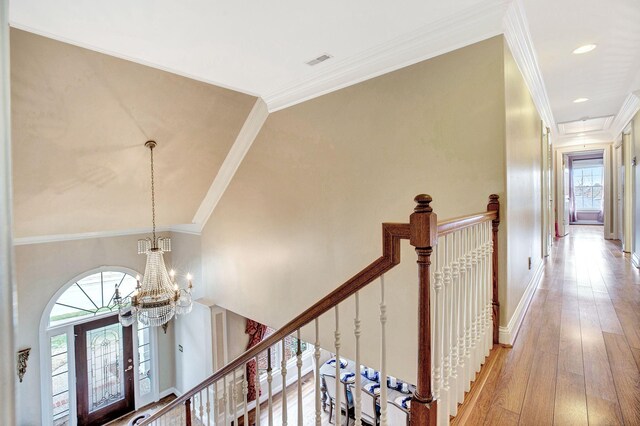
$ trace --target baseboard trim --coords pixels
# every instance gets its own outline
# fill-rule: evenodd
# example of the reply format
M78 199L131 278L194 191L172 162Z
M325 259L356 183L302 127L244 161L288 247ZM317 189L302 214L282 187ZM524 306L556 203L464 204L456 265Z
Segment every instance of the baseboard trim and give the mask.
M640 257L637 253L633 252L631 256L631 260L634 267L639 268L640 268Z
M165 397L170 395L173 394L177 397L181 396L182 392L179 392L175 387L171 387L159 393L159 399L165 398Z
M526 288L524 293L514 313L506 327L502 326L499 327L499 342L504 345L513 345L535 291L541 280L545 263L544 261L540 261Z

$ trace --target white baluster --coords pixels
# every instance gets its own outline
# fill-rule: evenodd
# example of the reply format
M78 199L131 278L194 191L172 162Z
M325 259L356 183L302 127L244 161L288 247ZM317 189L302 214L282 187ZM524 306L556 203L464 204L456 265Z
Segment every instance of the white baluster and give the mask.
M204 405L202 390L199 393L199 408L200 422L203 423L204 423Z
M247 364L245 362L244 367L242 386L243 399L244 413L244 425L249 425L248 416L248 383L246 371Z
M474 378L473 374L472 341L472 316L473 312L472 308L473 304L473 294L472 292L473 282L472 245L472 228L466 228L466 252L465 256L466 260L467 270L465 286L465 298L466 302L465 311L465 361L466 367L465 390L469 392L471 382Z
M297 333L297 364L296 362L298 379L297 381L298 399L298 425L303 425L303 407L302 398L303 400L302 391L302 355L300 335L300 331L298 328Z
M228 417L227 413L228 407L228 402L227 385L226 376L224 376L223 379L223 409L224 423L222 424L227 425L228 423Z
M354 322L355 348L356 361L355 372L354 404L355 410L355 426L362 426L361 417L361 397L362 391L361 387L360 360L360 346L361 324L359 313L359 292L355 292L355 317Z
M282 341L282 357L281 364L282 386L282 392L281 390L282 398L282 425L287 426L288 422L287 417L287 408L286 377L287 373L286 346L286 337Z
M478 356L478 290L478 254L478 231L476 226L472 226L472 282L471 291L472 297L472 342L471 350L473 363L472 378L474 381L478 370L479 357Z
M272 392L272 377L271 354L271 348L268 348L267 352L268 362L267 376L268 390L268 422L269 426L273 426L273 415Z
M451 355L450 351L451 347L450 335L451 317L451 283L452 279L450 263L451 259L450 252L450 235L446 235L442 238L444 245L443 280L443 301L444 305L443 313L438 320L442 322L442 332L443 364L442 384L441 397L442 415L448 418L449 414L450 400L449 394L450 386L449 381L451 373Z
M319 327L319 322L317 317L314 321L315 329L315 346L314 350L315 366L315 420L316 426L321 426L321 389L320 366L320 350Z
M254 386L255 388L255 426L260 426L260 388L261 390L260 381L259 358L257 355L255 359L256 367L256 374Z
M433 384L433 391L434 397L440 405L441 398L442 382L442 363L443 359L442 352L442 335L441 322L443 301L442 300L442 284L443 276L441 268L441 244L438 244L433 252L435 259L434 285L435 295L435 300L433 312L433 320L432 322L435 333L433 348ZM446 410L438 410L438 412L442 412ZM441 413L437 417L442 418Z
M458 360L459 368L459 375L461 386L459 386L457 393L457 398L458 402L464 401L464 393L466 389L467 373L465 347L465 327L467 303L466 296L467 270L466 255L465 251L466 247L466 241L467 229L465 228L459 233L459 253L460 275L458 291L459 303L459 321L458 348L459 356Z
M195 420L197 416L196 415L198 408L198 403L197 398L198 394L194 394L192 398L191 396L191 409L189 414L191 417L191 421Z
M387 379L386 356L386 329L387 315L386 311L387 309L385 299L385 280L384 274L380 276L381 282L381 293L380 312L381 334L381 360L380 383L380 422L381 426L387 426ZM356 369L360 369L358 365ZM358 370L356 374L360 374Z
M483 330L482 341L483 365L485 359L488 354L489 349L487 345L488 342L487 337L489 333L489 330L487 326L487 313L486 309L487 299L487 275L489 267L487 260L488 260L487 231L486 221L482 225L482 241L481 248L482 246L483 272L481 282L481 304L480 306L481 310L482 326Z
M214 384L213 401L213 407L214 425L217 426L219 425L219 409L218 388L218 382L217 380Z
M237 398L236 386L237 382L236 375L236 370L233 370L232 377L232 383L230 384L231 402L232 425L237 425L237 403L236 396Z
M206 393L207 397L206 404L207 426L211 426L211 397L210 399L211 386L206 387Z
M492 296L492 223L488 220L486 223L486 240L485 244L486 250L486 269L485 292L486 292L485 301L487 337L487 349L486 353L488 357L493 345L492 309L492 303L491 305Z
M459 290L459 272L458 251L459 247L458 240L459 232L454 232L451 237L452 251L452 260L451 264L452 276L451 293L452 305L450 346L451 356L450 395L450 415L455 416L457 412L459 380L458 372L459 364L458 346Z
M339 321L339 307L337 304L335 307L335 323L334 342L336 358L335 369L335 424L338 426L342 425L341 400L341 394L340 389L341 385L340 364L341 366L340 353L340 348L341 344L340 340Z

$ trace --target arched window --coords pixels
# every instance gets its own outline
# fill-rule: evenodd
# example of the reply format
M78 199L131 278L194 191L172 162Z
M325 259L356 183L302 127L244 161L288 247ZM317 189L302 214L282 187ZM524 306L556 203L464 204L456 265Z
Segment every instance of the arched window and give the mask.
M115 289L118 288L122 296L131 294L135 290L136 280L133 276L124 272L106 271L89 275L75 282L64 291L56 300L49 317L49 327L57 326L63 324L76 321L83 318L108 313L117 312L117 306L114 301Z
M75 327L99 319L117 315L118 308L114 300L116 287L122 297L132 294L136 286L136 271L118 267L102 267L76 277L59 290L49 303L43 314L41 324L41 361L42 371L43 425L75 425L77 412L76 387ZM132 325L133 337L133 358L135 389L135 408L143 406L157 399L159 392L157 379L158 373L156 360L157 348L157 330L136 323Z

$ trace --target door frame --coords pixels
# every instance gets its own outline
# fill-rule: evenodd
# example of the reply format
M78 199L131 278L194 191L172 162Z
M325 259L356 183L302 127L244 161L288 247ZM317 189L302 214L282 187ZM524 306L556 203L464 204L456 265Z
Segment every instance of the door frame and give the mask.
M129 413L135 411L135 366L133 338L133 327L125 327L120 324L118 315L112 315L75 325L74 332L75 339L74 343L76 375L76 386L77 416L79 420L82 412L86 410L87 418L85 424L103 424ZM88 371L86 362L88 356L87 352L86 331L108 326L118 324L122 330L122 364L120 368L122 369L124 384L124 404L120 404L119 408L112 408L115 403L90 413L89 408L89 382L87 378ZM110 410L105 410L110 407Z
M559 233L562 236L567 235L562 233L562 219L564 216L564 187L563 158L565 154L576 153L595 152L602 151L603 155L604 174L603 178L604 182L604 239L615 239L615 229L612 229L613 217L613 209L611 204L612 182L612 169L613 143L606 143L604 144L595 144L577 145L557 147L554 151L556 159L556 163L555 167L556 171L556 223L558 223Z
M135 277L140 273L128 267L114 266L102 266L87 271L74 277L58 290L49 301L41 316L39 337L40 369L41 424L45 426L52 425L52 409L51 402L52 398L51 385L51 349L50 338L57 335L66 334L67 338L69 373L68 378L69 382L70 426L77 426L77 405L75 389L76 374L75 365L75 345L74 326L85 322L89 322L99 318L117 315L117 313L107 313L52 327L49 327L49 318L54 305L61 295L74 283L88 276L96 273L113 271L122 272ZM151 346L153 363L152 364L154 380L151 395L147 398L139 398L138 336L136 323L131 326L133 334L134 362L135 410L152 402L157 402L160 398L159 384L160 380L158 338L158 327L151 327Z

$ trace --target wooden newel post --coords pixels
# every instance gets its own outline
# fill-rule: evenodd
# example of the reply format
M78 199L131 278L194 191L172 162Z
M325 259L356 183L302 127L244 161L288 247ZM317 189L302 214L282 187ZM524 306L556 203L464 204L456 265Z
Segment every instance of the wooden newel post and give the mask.
M437 217L430 206L432 199L430 195L420 194L414 198L417 204L410 218L410 244L415 247L418 257L417 262L418 266L419 286L418 319L419 323L418 348L418 368L417 387L411 403L411 425L420 425L435 426L437 417L437 402L433 398L431 382L431 337L430 304L430 275L431 255L434 247L437 243Z
M186 421L186 426L192 426L191 411L191 400L190 398L185 401L185 411L186 417L185 415Z
M500 221L500 207L499 196L495 194L490 195L487 210L496 212L496 217L492 222L492 241L493 245L492 260L492 309L493 331L493 344L499 344L499 329L500 313L499 292L498 281L499 265L498 261L499 257L498 248L498 232Z

